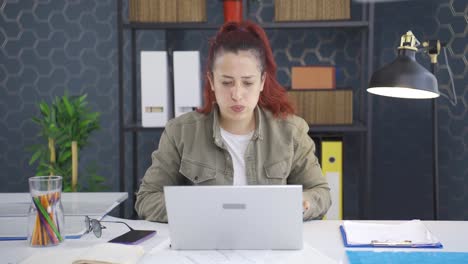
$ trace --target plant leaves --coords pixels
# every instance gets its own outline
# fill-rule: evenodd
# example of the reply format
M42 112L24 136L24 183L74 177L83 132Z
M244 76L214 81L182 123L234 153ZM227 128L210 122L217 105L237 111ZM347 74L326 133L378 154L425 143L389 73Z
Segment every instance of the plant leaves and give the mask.
M43 150L40 149L36 151L32 156L29 162L29 165L32 165L35 161L39 159L39 157L43 154Z
M71 105L67 97L63 95L62 100L65 106L67 112L69 116L69 117L73 117L74 113L73 107Z
M71 151L66 151L62 153L61 153L58 160L59 160L60 164L61 163L69 159L70 159L71 155Z

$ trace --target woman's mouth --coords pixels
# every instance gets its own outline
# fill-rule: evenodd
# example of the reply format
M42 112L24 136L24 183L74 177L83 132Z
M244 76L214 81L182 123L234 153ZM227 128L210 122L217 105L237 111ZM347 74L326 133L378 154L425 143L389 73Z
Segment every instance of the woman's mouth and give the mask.
M236 106L232 106L231 109L233 111L237 113L242 112L245 108L244 106L238 105L234 105Z

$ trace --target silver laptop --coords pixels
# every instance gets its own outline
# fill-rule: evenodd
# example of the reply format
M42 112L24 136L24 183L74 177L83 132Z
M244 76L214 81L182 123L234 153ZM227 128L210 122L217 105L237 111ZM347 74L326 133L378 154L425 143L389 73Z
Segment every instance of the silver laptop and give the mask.
M302 200L302 185L271 185L269 186L165 186L164 190L170 234L171 245L172 249L184 249L188 250L199 249L211 250L216 249L301 249L303 245Z

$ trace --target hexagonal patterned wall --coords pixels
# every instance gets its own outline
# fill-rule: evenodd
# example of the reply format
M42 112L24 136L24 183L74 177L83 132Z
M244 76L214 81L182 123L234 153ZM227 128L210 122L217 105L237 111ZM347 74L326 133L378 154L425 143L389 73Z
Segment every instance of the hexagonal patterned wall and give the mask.
M94 1L47 1L1 0L0 5L0 162L2 184L0 191L20 192L28 190L27 178L36 174L34 168L28 165L30 154L26 149L33 144L43 143L37 139L38 128L30 119L39 113L37 103L41 101L50 102L53 97L63 95L66 89L71 95L87 93L91 108L101 113L100 130L92 135L91 142L80 154L80 174L85 174L86 168L95 164L100 174L105 175L112 190L117 189L118 169L118 147L117 70L117 54L116 5L114 0Z
M81 153L80 170L93 163L97 163L99 173L106 176L108 185L116 192L119 187L117 37L116 0L89 1L79 0L54 1L50 0L2 0L0 6L0 167L1 191L27 191L27 178L35 173L28 163L30 155L25 149L32 144L39 143L36 137L38 129L29 119L38 113L36 105L40 100L48 101L67 90L72 94L88 93L92 108L102 113L101 130L94 134L90 145ZM375 65L379 66L395 57L395 47L401 34L411 28L420 39L439 37L448 43L448 59L454 75L458 104L454 107L444 98L439 99L439 131L442 217L452 219L468 219L467 197L468 167L462 162L466 160L467 126L464 117L467 108L466 69L466 32L467 6L464 0L417 1L376 4ZM373 157L372 214L377 218L431 217L431 190L430 146L431 142L430 107L428 103L374 97ZM366 85L360 82L361 65L360 36L358 29L333 29L291 30L267 30L278 65L278 79L285 86L290 86L290 67L296 65L320 64L337 66L337 86L355 89L355 116L358 111L359 100L358 91ZM214 30L191 31L171 31L166 35L161 31L139 31L136 35L137 50L183 50L200 49L203 64L207 53L207 40L214 34ZM359 218L358 193L362 170L359 161L362 145L360 135L345 136L344 214L346 218ZM137 174L140 179L151 162L150 154L157 147L160 131L138 133L138 156ZM129 121L132 116L130 96L131 52L130 34L127 29L124 33L124 49L125 119ZM263 0L251 4L249 19L260 22L271 22L274 18L274 0ZM126 181L129 191L138 188L132 185L132 133L126 133ZM209 22L222 22L222 6L219 0L207 0ZM441 89L446 95L450 91L447 67L441 64L438 74ZM360 18L360 9L357 4L352 4L352 18ZM127 205L126 216L131 215L132 196ZM394 198L397 192L403 196L404 202ZM128 14L128 6L125 0L124 14Z
M379 67L395 58L401 35L411 29L419 40L439 39L446 44L446 56L453 75L457 104L453 105L447 97L454 98L444 52L438 57L439 65L436 75L442 96L438 100L438 134L440 208L439 213L441 219L468 219L468 143L467 94L468 88L466 77L468 66L467 58L468 2L463 0L447 0L441 1L431 0L388 3L380 4L376 6L375 51L375 66ZM403 219L416 218L431 219L433 210L432 173L432 149L433 143L432 110L430 101L409 100L379 97L374 96L373 141L374 148L373 168L373 192L374 202L372 208L374 218L395 219ZM430 69L428 56L423 53L417 55L418 62Z

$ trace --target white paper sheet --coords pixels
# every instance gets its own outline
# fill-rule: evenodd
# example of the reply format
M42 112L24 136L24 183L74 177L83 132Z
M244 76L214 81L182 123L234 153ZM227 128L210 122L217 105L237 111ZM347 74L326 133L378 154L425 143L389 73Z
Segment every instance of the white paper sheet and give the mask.
M374 240L380 242L397 243L405 241L409 241L413 244L422 244L439 243L438 239L432 234L420 220L413 220L398 224L388 224L366 223L359 223L345 220L343 226L346 233L348 244L370 244Z
M140 262L144 264L161 263L184 264L235 264L266 264L307 263L335 264L338 263L309 245L305 243L303 250L171 250L169 247L169 240L166 240L144 256Z

